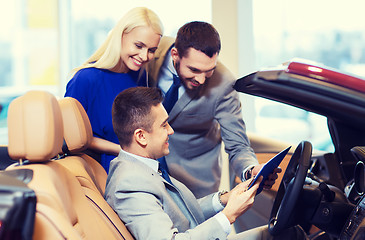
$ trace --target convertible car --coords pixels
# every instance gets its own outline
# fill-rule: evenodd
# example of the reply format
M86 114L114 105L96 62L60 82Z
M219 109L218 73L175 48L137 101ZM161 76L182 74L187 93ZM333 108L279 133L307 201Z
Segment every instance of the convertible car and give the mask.
M334 148L334 152L323 152L313 149L312 144L304 139L295 150L290 160L283 168L286 169L277 192L266 192L257 197L255 204L249 213L254 219L263 212L270 212L270 215L261 217L263 220L256 220L258 226L267 220L270 232L276 234L291 226L299 224L306 230L312 239L365 239L365 207L364 188L365 184L364 173L365 151L365 80L317 64L315 65L297 61L292 61L277 67L259 71L238 79L234 87L239 92L269 99L319 114L326 117L328 128ZM267 152L264 147L267 143L251 138L255 151L259 158L260 154ZM252 227L252 219L246 218L246 226ZM267 210L267 206L273 207L271 211Z
M327 118L327 124L335 151L318 151L312 147L312 143L306 139L295 144L290 152L280 165L284 170L273 189L262 191L256 198L254 206L247 213L241 222L247 229L256 225L268 224L270 232L275 235L294 225L300 225L307 233L309 238L318 240L331 239L365 239L365 200L363 196L365 189L365 94L365 80L322 66L293 61L277 67L256 72L237 80L234 87L239 92L269 99L319 114ZM56 99L52 94L42 91L30 91L12 101L8 109L8 145L0 147L0 239L133 239L127 228L103 198L105 189L106 173L99 163L86 152L92 136L92 130L87 115L79 102L71 98ZM265 162L288 145L281 142L253 135L248 136L260 162Z

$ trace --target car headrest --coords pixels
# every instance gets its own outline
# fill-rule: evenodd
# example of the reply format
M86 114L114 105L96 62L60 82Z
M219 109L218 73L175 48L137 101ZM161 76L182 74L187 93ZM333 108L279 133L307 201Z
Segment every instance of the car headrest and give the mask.
M66 153L66 152L75 153L80 152L86 149L89 145L93 137L92 128L88 116L85 111L83 107L78 100L70 97L66 97L59 100L59 104L61 109L64 127L64 139L66 144L63 148L63 152Z
M55 97L50 93L43 91L30 91L25 94L13 100L10 104L8 110L8 148L9 156L15 160L28 160L31 162L39 162L48 160L58 155L62 151L63 137L63 126L61 112L59 105Z

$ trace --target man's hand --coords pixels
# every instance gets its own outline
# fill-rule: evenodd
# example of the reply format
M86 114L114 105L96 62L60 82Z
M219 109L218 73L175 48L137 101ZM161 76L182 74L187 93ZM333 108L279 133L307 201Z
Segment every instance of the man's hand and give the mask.
M239 184L233 189L229 192L221 196L221 201L226 204L226 205L222 212L227 217L231 224L235 222L237 218L245 212L252 206L254 202L254 198L259 185L262 180L262 176L249 190L248 187L252 180L252 178L246 181Z
M282 169L278 167L279 168L275 168L273 172L269 175L267 180L264 183L264 189L271 189L275 182L278 177L278 173L281 173L282 171ZM265 164L258 164L260 165L256 165L252 170L252 174L255 176L257 175L263 166Z

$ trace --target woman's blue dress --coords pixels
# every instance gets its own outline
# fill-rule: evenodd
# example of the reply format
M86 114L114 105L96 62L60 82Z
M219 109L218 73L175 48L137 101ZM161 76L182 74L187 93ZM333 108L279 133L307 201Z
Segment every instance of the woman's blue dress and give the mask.
M68 83L66 89L65 97L72 97L78 100L84 108L90 120L94 136L108 140L119 145L118 139L113 130L111 109L115 97L122 91L128 88L137 86L138 85L145 85L145 74L141 79L143 83L138 84L138 80L139 72L117 73L105 69L91 68L86 68L77 72L74 76ZM109 162L116 156L107 154L101 154L101 158L100 162L108 174Z

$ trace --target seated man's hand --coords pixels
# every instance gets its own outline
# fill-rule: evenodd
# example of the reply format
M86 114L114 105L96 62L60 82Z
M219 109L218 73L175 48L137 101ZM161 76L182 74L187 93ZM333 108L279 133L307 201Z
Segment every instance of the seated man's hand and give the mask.
M235 187L229 192L221 196L221 201L226 205L222 212L227 217L231 224L234 223L237 218L245 212L252 206L254 202L254 198L259 185L262 180L262 176L249 190L248 187L251 182L253 178L239 184Z
M282 171L282 169L278 167L279 168L275 168L273 172L269 175L267 180L264 183L264 189L271 189L275 182L278 177L278 173L281 173ZM263 166L265 164L258 164L260 165L256 165L252 170L252 174L255 176L257 175Z

